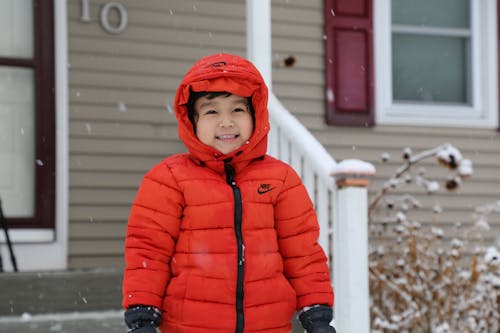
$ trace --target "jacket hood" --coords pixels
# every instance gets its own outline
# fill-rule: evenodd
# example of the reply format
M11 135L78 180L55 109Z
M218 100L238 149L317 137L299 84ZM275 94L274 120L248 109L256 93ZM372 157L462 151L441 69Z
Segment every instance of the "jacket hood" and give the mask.
M201 58L185 75L177 90L174 102L174 108L178 123L178 135L195 159L210 165L217 165L224 161L230 161L233 165L265 155L267 148L267 136L270 129L267 105L268 97L268 90L260 73L252 63L238 55L219 53ZM199 92L202 91L210 91L214 92L225 91L238 95L252 98L255 120L254 131L247 143L235 150L227 154L223 154L211 147L202 143L195 135L193 126L189 119L186 105L188 101L190 92Z

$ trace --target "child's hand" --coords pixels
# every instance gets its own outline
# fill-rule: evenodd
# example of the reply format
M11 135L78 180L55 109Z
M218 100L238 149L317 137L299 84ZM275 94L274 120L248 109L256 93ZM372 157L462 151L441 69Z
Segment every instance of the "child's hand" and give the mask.
M299 319L303 327L306 329L307 333L336 333L336 330L329 324L332 320L333 316L332 310L329 306L323 305L317 305L299 314Z
M129 329L128 333L129 332L138 333L155 333L156 329L155 328L159 326L161 322L161 314L160 310L154 307L150 306L139 305L137 306L131 307L125 311L125 320L126 324Z

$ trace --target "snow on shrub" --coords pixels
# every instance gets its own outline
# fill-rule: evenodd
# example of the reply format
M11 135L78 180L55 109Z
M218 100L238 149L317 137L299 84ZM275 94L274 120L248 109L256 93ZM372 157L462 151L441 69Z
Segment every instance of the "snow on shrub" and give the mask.
M435 225L427 226L410 218L412 209L419 209L423 206L416 198L406 193L391 196L395 190L412 183L423 188L430 195L441 188L438 181L429 178L422 167L414 172L415 165L426 159L436 159L438 164L448 168L449 176L444 182L444 188L451 192L462 186L462 182L473 174L472 161L464 159L459 149L446 144L414 155L410 147L403 150L403 163L374 196L369 206L370 230L372 236L387 240L372 246L369 259L371 310L371 332L381 333L392 332L431 333L472 332L496 333L500 331L500 254L495 247L486 248L479 246L472 249L466 248L470 234L476 237L489 230L488 215L500 211L500 201L477 208L474 214L475 222L471 228L458 233L462 237L445 237L445 231ZM437 203L432 209L436 215L443 211ZM385 152L381 160L386 163L390 157ZM457 230L465 227L457 223Z

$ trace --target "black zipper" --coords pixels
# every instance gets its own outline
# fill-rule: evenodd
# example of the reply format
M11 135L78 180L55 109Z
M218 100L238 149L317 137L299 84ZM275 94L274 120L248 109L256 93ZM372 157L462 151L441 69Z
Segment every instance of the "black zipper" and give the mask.
M244 248L241 224L242 226L242 203L241 192L234 179L235 171L231 164L225 163L226 182L232 187L234 199L234 225L237 244L238 259L237 264L237 275L236 298L236 326L235 333L242 333L244 328L244 315L243 304L244 292L243 288L244 274Z

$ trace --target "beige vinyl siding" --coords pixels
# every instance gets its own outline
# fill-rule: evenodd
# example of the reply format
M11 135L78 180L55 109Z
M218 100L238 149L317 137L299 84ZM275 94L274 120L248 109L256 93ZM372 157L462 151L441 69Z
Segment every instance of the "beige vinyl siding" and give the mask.
M169 111L176 88L186 70L202 55L223 51L245 55L245 1L217 0L206 1L164 0L121 0L128 10L129 24L125 34L111 35L104 32L96 21L90 24L79 22L80 9L78 0L69 2L70 95L70 220L69 267L123 266L123 241L130 205L143 174L163 157L185 150L177 138L175 117ZM376 165L378 173L370 189L371 194L399 167L402 149L408 145L416 152L447 142L454 144L474 163L475 172L473 178L467 181L459 193L447 193L428 196L413 186L408 189L425 205L418 219L450 231L456 222L471 223L471 215L475 206L500 200L500 137L494 130L442 129L419 127L379 126L372 128L330 127L325 124L325 53L323 0L272 0L272 32L273 90L286 107L322 142L335 159L356 158L370 161ZM429 173L443 180L446 176L442 168L430 161L424 164ZM500 234L500 216L491 215L492 229L488 237L489 242ZM438 201L444 212L438 216L428 211ZM391 154L391 161L383 165L378 162L383 151ZM92 17L97 18L98 7L107 1L92 2ZM291 56L297 61L292 67L284 67L284 59Z
M80 22L80 1L68 2L69 30L70 130L70 191L69 232L69 268L100 267L122 267L125 230L130 207L140 181L147 170L166 156L186 150L177 138L176 120L171 112L175 91L184 73L197 59L206 54L224 51L244 55L246 42L245 35L245 10L244 1L210 1L160 0L152 1L120 0L128 12L128 27L124 33L117 35L108 34L101 27L98 21L100 6L110 1L92 0L91 5L92 23Z
M283 103L286 107L298 117L304 116L316 120L322 121L324 117L325 75L324 54L323 0L301 1L273 0L272 5L272 31L273 89L274 93ZM292 57L296 60L294 65L290 67L284 66L284 59Z

